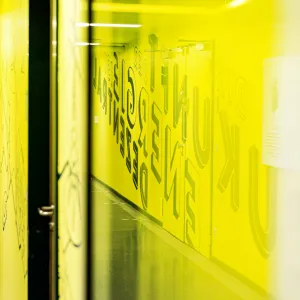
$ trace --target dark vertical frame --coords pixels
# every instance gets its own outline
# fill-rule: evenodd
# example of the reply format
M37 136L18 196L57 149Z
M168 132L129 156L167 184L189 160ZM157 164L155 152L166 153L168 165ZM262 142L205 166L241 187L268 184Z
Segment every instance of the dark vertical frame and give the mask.
M59 298L58 291L58 281L59 277L58 270L59 261L58 256L58 230L59 222L58 216L59 209L58 204L58 180L59 176L58 171L58 109L58 28L58 0L51 0L51 17L50 22L51 30L50 49L51 47L50 59L51 63L50 68L51 84L50 93L51 99L50 128L51 128L50 132L51 148L52 152L50 158L50 179L51 197L50 201L55 207L55 212L53 221L55 225L52 240L52 245L50 245L52 253L51 257L52 261L52 272L51 277L52 289L51 300L57 299ZM52 41L56 41L53 45Z
M50 130L50 48L49 44L50 40L50 1L30 0L29 3L29 130L29 151L28 174L28 194L29 198L28 207L29 247L28 276L28 297L30 300L41 299L49 299L50 293L50 242L49 217L41 217L38 212L38 208L49 205L50 193L50 164L49 160L50 154L50 140L49 136Z

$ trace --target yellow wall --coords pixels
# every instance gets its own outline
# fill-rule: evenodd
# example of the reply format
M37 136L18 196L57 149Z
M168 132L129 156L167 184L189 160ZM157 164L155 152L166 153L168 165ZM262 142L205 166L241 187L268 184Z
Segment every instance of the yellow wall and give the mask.
M77 42L86 42L87 36L87 30L76 27L76 22L84 22L88 18L86 1L72 1L60 0L59 4L58 43L58 62L59 66L58 79L58 171L61 175L58 184L58 191L59 253L59 299L70 300L68 299L84 300L86 289L85 283L86 257L86 237L87 175L87 109L88 51L88 46L78 46Z
M268 290L267 273L268 261L273 249L268 241L273 229L272 225L268 228L270 209L275 206L270 183L275 174L274 170L263 166L261 161L262 141L263 73L264 60L274 56L274 1L253 0L235 9L228 6L205 12L193 8L193 14L173 14L172 10L157 14L151 14L146 11L128 17L128 23L137 23L143 26L137 29L95 29L94 38L101 38L102 45L94 46L93 73L93 175L162 222L165 229L204 255L228 267L261 289ZM106 18L107 22L121 23L117 16L107 13ZM157 51L151 54L149 41L157 38ZM151 88L151 70L155 73L155 88ZM168 68L168 80L164 75L163 67ZM152 55L155 57L155 67L151 69ZM117 43L125 47L116 47L111 43ZM145 201L144 194L147 189L148 194ZM134 93L131 81L131 77L134 83ZM134 181L137 172L138 182ZM176 74L178 69L178 85ZM122 102L125 108L123 113Z
M27 197L28 139L27 134L28 124L27 113L28 105L27 101L28 87L28 0L1 0L0 5L0 125L0 193L1 197L0 208L1 223L0 236L0 299L27 299L27 259L28 255L27 224Z
M216 65L216 105L214 115L213 213L212 236L212 256L264 289L267 289L268 260L273 247L269 242L270 233L273 229L272 219L269 221L269 206L273 207L275 199L270 191L275 187L268 186L274 171L262 165L262 124L264 60L273 55L273 35L271 19L266 16L268 4L272 11L270 3L259 5L257 0L248 5L229 14L226 19L232 18L233 23L223 27L216 43L217 54ZM263 12L261 17L255 18L259 10ZM234 24L240 24L238 30Z

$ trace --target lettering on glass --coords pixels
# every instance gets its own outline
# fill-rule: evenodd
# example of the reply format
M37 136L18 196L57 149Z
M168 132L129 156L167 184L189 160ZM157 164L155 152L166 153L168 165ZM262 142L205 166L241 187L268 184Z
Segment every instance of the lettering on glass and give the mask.
M165 130L165 177L164 194L165 200L169 200L173 194L173 213L174 217L178 219L180 215L179 207L180 195L180 178L181 152L178 146L179 142L176 142L174 148L172 148L171 133L171 128L167 126Z
M194 248L193 239L197 234L196 229L196 219L194 211L195 211L196 201L199 201L199 196L197 190L197 183L199 183L199 175L196 170L191 161L187 159L185 162L185 201L186 211L185 230L185 234L186 240L189 245Z
M259 200L264 200L259 198L259 182L261 182L261 178L259 174L259 153L258 149L253 145L249 150L249 206L250 222L254 240L260 252L263 256L267 258L270 254L270 252L273 248L275 243L275 232L273 216L274 214L277 201L277 195L276 184L274 184L276 179L276 169L271 167L267 167L267 182L266 186L267 190L267 197L268 207L267 211L268 215L268 221L265 223L269 224L265 230L261 224L259 210Z
M123 158L124 158L125 154L125 122L123 117L121 114L120 119L120 128L121 126L120 135L120 152Z
M129 129L130 128L126 128L126 134L127 146L127 150L126 165L129 172L130 174L131 172L131 149L130 151L131 147L131 133Z
M152 103L152 120L155 126L155 128L152 133L152 147L153 151L151 155L151 169L158 183L160 183L162 179L162 158L163 160L162 153L162 126L161 122L162 118L162 113L156 103Z
M119 103L118 87L119 83L118 74L118 57L116 52L114 52L115 63L114 68L114 94L115 98Z
M237 211L239 208L239 183L240 177L239 166L240 168L239 159L239 152L240 142L239 129L237 125L232 125L230 128L227 113L221 110L220 115L222 133L224 144L226 157L226 161L219 179L218 186L219 190L223 193L227 188L230 182L231 184L231 204L234 211Z
M134 140L133 145L133 151L134 155L133 162L133 172L132 176L134 185L137 190L138 188L138 161L139 163L138 156L138 146L136 142Z
M106 115L107 113L107 82L105 78L104 77L103 84L103 102L102 107L104 110Z
M116 137L116 142L118 145L119 141L119 123L120 125L119 118L119 109L117 101L115 99L114 104L114 110L113 127L113 133Z
M184 75L181 86L179 92L179 68L178 64L174 64L173 83L173 124L174 128L176 128L179 122L179 120L183 105L187 102L187 77L188 76Z
M147 125L149 114L148 110L149 108L149 96L145 88L142 88L140 93L139 100L139 117L140 129L140 133L138 141L140 147L144 146L144 156L147 157L148 155L147 134Z
M127 93L127 118L130 129L133 129L136 119L136 109L137 111L136 104L135 90L134 79L134 72L132 68L133 67L129 67L128 72L128 82L130 87L128 88Z
M211 145L211 114L210 99L208 98L204 99L203 120L203 130L204 131L200 132L200 123L199 125L201 119L200 114L199 91L196 86L194 89L194 95L193 100L194 104L193 119L193 138L195 154L197 162L200 168L204 168L204 167L208 162L210 157ZM200 137L202 137L203 143L201 147Z
M113 96L110 88L108 88L109 102L108 100L109 104L109 125L111 125L112 121L112 104Z
M101 80L101 67L99 67L98 72L98 82L97 95L98 95L100 99L100 104L102 101L102 95Z
M140 171L140 191L142 203L144 209L147 210L148 206L148 169L145 163L144 162L141 164Z

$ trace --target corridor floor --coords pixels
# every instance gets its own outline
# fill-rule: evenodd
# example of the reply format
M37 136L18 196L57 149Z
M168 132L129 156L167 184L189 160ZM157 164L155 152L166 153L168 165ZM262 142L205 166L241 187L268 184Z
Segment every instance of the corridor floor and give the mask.
M101 184L93 180L92 184L93 218L93 253L92 257L93 265L93 300L100 300L229 300L246 299L253 300L266 298L254 291L249 287L175 238L146 217L137 211Z

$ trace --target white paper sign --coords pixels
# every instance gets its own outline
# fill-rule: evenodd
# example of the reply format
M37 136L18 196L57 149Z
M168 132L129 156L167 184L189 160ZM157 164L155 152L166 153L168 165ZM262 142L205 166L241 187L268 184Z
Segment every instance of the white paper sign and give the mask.
M300 170L300 57L279 57L266 60L264 64L264 95L263 99L264 103L263 122L263 163L274 167L295 170Z

